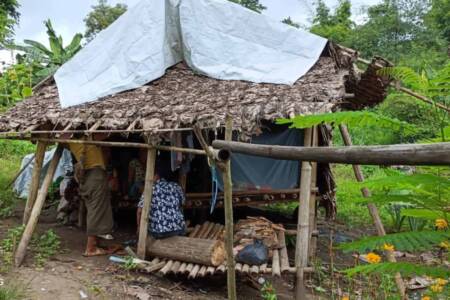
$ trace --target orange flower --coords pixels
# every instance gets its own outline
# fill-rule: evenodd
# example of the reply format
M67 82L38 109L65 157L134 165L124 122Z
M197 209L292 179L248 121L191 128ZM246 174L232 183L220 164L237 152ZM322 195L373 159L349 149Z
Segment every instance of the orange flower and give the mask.
M379 263L381 261L381 257L378 255L372 252L371 252L366 255L366 257L367 261L372 264L377 263Z
M443 229L447 229L448 227L448 222L444 219L436 219L435 221L435 225L437 228L442 230Z
M439 285L440 284L437 284L433 285L430 287L433 292L438 293L442 292L443 290L443 286Z
M429 296L424 296L420 299L423 300L431 300L431 297Z
M394 249L395 249L393 245L388 243L386 243L383 245L383 249L387 251L394 251Z
M349 296L343 296L341 300L350 300Z

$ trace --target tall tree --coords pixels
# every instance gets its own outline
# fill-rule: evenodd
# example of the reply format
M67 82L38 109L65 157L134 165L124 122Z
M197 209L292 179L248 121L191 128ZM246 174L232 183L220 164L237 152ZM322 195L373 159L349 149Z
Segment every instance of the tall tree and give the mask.
M444 38L450 43L450 0L431 0L431 8L428 12L425 17L425 24L429 26L438 30L440 35Z
M1 0L0 3L0 48L10 41L12 37L15 25L17 24L20 16L19 11L18 13L19 4L17 0Z
M267 8L263 5L259 3L259 0L228 0L230 1L241 5L247 8L256 12L260 13Z
M430 10L430 1L418 0L383 0L382 3L372 6L367 9L367 22L361 25L357 26L348 43L351 47L359 50L363 56L370 57L374 55L380 55L390 60L396 64L408 65L416 69L421 69L428 65L438 66L445 62L446 58L446 43L438 31L438 27L427 26L425 21L427 14Z
M332 14L330 10L322 0L318 0L316 8L316 14L313 20L313 24L309 31L339 43L346 43L351 35L354 24L351 20L351 4L349 0L340 0L337 7Z
M114 6L108 5L107 0L98 0L97 5L92 6L92 11L88 14L84 20L86 28L85 37L87 41L91 41L98 33L106 28L111 24L127 10L127 5L118 3Z

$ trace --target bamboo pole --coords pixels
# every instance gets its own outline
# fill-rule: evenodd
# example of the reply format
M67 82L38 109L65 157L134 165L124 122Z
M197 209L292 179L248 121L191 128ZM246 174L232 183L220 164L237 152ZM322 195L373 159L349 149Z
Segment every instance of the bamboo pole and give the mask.
M146 247L148 232L149 213L151 209L151 203L153 195L154 173L155 169L156 157L156 149L151 147L148 151L147 156L146 171L144 193L144 204L141 215L139 233L139 237L137 251L138 258L145 259Z
M310 241L308 254L310 259L314 258L317 246L317 236L312 234L317 228L316 209L316 191L312 190L315 189L317 182L317 162L311 162L311 187L310 206L309 210L310 215L309 226L309 231ZM312 136L312 146L317 148L318 144L319 133L318 130L318 126L314 126Z
M278 230L278 231L277 235L280 246L279 252L280 260L280 270L282 274L286 273L290 269L289 260L286 243L285 238L285 234L283 230Z
M375 204L369 202L367 205L370 214L372 218L379 236L383 236L387 234L386 233L382 222L377 208ZM345 146L352 146L353 144L348 129L345 125L340 125L339 127ZM395 278L396 284L402 297L405 298L406 296L405 292L406 290L403 280L400 273L396 273ZM357 182L363 182L365 179L361 169L360 165L352 165ZM396 259L391 251L385 251L386 255L389 262L396 262ZM363 197L367 198L371 196L370 191L365 187L361 190Z
M309 220L310 214L309 214L311 190L311 163L307 161L303 161L301 170L300 193L297 231L295 260L296 274L296 287L295 300L306 300L306 288L304 284L304 268L306 268L308 264L308 254L310 237L309 234ZM312 132L311 128L305 128L304 147L311 147Z
M147 144L142 143L122 142L97 141L91 140L83 140L61 139L42 139L38 138L33 140L41 141L49 143L53 143L55 142L65 144L71 143L72 144L79 144L94 145L102 147L122 147L146 149L150 149L153 148L157 150L166 151L172 151L177 152L188 153L198 155L206 155L205 151L197 149L185 148L176 147L172 146L166 146L158 145L154 146Z
M215 140L212 145L218 149L223 149L239 153L285 160L294 160L313 161L321 163L363 164L368 165L450 165L450 142L445 142L430 144L406 144L375 146L323 147L302 147L252 144L246 143Z
M27 201L25 207L23 218L23 224L27 223L38 193L40 182L40 177L46 149L47 143L38 141L36 151L34 158L34 163L31 183L29 189Z
M63 149L61 145L58 145L49 166L41 188L34 204L29 218L17 249L15 256L15 264L17 267L21 265L25 256L27 248L32 237L34 231L38 222L39 217L47 196L49 187L53 181L53 177L55 173L57 167L62 154Z
M236 283L235 262L233 252L233 221L232 192L231 162L228 161L223 164L224 166L223 178L224 184L224 198L225 220L225 242L227 258L227 279L228 299L233 300L237 300L236 287ZM232 121L231 116L227 115L226 121L225 140L230 142L232 139Z

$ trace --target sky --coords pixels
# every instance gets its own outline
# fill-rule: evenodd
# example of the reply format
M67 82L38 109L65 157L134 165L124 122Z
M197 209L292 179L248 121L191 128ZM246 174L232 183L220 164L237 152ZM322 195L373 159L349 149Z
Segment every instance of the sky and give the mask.
M77 32L84 33L85 30L83 20L98 0L19 0L21 17L19 25L15 31L15 37L17 44L26 39L36 40L48 46L48 42L43 21L50 18L57 33L61 35L66 43L69 43L71 38ZM289 16L295 21L306 25L310 22L314 8L315 0L261 0L259 1L268 8L263 13L277 20L281 20ZM354 16L360 15L362 7L378 3L381 0L352 0ZM109 4L124 3L131 7L141 0L108 0ZM7 51L0 51L0 61L11 61L11 54ZM324 0L329 7L335 7L339 0Z

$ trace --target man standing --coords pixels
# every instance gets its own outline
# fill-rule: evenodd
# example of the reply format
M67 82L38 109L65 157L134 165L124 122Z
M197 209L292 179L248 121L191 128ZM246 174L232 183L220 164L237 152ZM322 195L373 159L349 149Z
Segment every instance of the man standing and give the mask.
M109 191L107 178L105 168L105 162L101 147L92 145L77 144L68 144L70 150L75 157L77 161L75 168L75 175L80 187L79 190L87 210L87 244L84 256L96 256L109 254L115 251L113 249L105 249L98 247L97 236L106 235L112 233L113 223L112 210Z
M151 204L151 209L149 213L149 227L148 229L153 238L159 239L177 235L185 235L186 231L186 227L182 207L185 201L185 196L181 187L181 186L174 182L168 181L168 171L157 164L154 178L155 182L153 188L153 194ZM143 194L138 205L137 215L138 233L139 231L140 220L144 201L144 196Z

